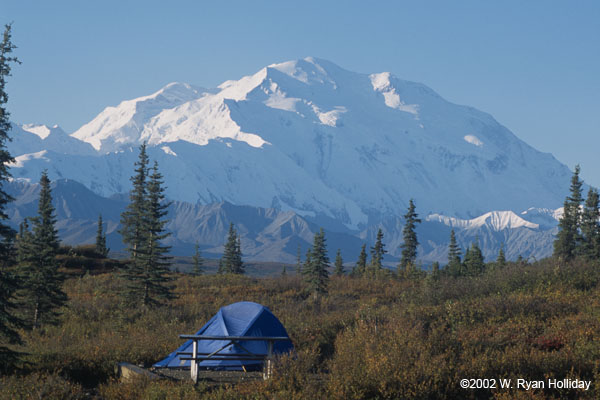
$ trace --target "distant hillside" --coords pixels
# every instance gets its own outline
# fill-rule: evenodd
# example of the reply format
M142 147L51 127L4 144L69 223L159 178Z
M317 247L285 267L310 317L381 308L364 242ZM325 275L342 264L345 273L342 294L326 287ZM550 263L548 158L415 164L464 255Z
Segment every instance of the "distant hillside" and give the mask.
M201 205L175 201L169 209L167 229L173 233L166 243L172 246L172 254L183 256L192 254L195 243L199 243L202 253L208 258L218 258L222 252L229 223L234 223L242 238L242 249L245 260L281 262L295 264L299 247L302 258L321 225L317 219L275 209L235 205L225 202ZM451 228L455 230L458 242L464 250L473 240L478 240L487 259L494 259L503 243L508 258L513 260L520 256L538 259L551 255L553 238L560 210L547 210L531 209L519 215L509 211L487 213L474 219L466 220L435 214L424 217L417 230L420 243L419 259L425 264L435 261L446 263L447 249ZM107 244L114 252L122 249L121 237L118 233L120 216L127 203L125 195L106 198L98 195L74 180L58 180L52 184L53 196L58 220L57 225L61 239L68 244L94 243L98 217L101 213L107 228ZM383 262L390 266L394 266L400 255L402 218L391 217L361 230L351 230L339 224L332 223L326 224L326 237L331 259L340 248L345 262L356 262L362 244L366 243L368 248L374 244L377 230L381 227L388 252ZM7 191L16 199L6 210L15 229L24 217L36 215L39 189L38 185L16 180L6 184Z

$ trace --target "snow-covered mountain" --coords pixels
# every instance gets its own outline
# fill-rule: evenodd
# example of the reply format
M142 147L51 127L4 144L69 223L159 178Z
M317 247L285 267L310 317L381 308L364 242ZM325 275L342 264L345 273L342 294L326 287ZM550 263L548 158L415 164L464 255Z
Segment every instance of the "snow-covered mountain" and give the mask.
M8 144L10 152L14 156L25 156L41 152L48 151L58 152L64 154L75 155L94 156L98 155L94 148L89 144L72 137L66 133L57 125L50 127L43 125L26 124L20 126L12 124L11 135L12 141Z
M434 221L442 223L453 228L472 229L484 226L488 227L492 230L497 231L501 231L507 229L512 229L522 227L526 227L532 229L539 229L539 224L533 223L523 218L511 211L492 211L494 212L489 212L479 217L467 220L445 216L438 214L431 214L426 217L426 221Z
M454 228L458 244L464 249L468 248L472 242L478 241L486 260L495 260L499 251L502 246L508 259L514 260L521 256L527 259L539 259L550 256L553 251L553 243L557 230L558 220L562 212L562 208L555 210L531 208L518 214L511 211L493 211L472 219L466 220L434 214L427 216L422 231L424 239L422 246L423 259L429 261L440 261L444 265L447 261L447 253L449 238L449 230ZM438 236L446 232L446 239ZM446 226L445 230L441 228L439 224Z
M222 202L291 211L316 221L334 222L356 230L364 229L388 216L400 216L405 212L409 199L414 198L420 215L438 214L465 220L496 210L522 211L533 206L555 210L563 202L571 172L551 155L533 149L485 113L472 108L450 103L422 84L400 80L389 73L365 74L350 72L326 60L307 58L268 66L249 76L225 82L215 89L205 89L186 84L173 83L148 96L122 102L117 107L109 107L70 136L56 135L69 141L57 146L47 141L54 133L44 136L44 127L15 127L11 135L16 139L8 148L17 159L12 168L13 177L37 181L42 170L47 169L51 179L70 178L82 183L99 195L107 196L128 191L138 145L147 141L151 159L157 160L167 183L167 194L171 199L196 204ZM492 213L475 224L519 224L523 216Z
M73 137L88 143L101 153L116 151L129 146L140 144L143 140L140 135L148 121L165 110L174 108L187 102L200 98L207 93L206 89L182 83L171 83L153 94L135 99L124 101L116 107L108 107L92 120L73 133Z

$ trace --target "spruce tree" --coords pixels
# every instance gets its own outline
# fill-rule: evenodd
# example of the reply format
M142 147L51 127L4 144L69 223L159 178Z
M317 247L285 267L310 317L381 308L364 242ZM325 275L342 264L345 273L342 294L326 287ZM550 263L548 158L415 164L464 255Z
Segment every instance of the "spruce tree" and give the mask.
M193 262L193 265L192 274L197 276L201 275L204 271L203 264L204 266L204 261L201 255L198 242L196 242L194 250L194 254L192 258Z
M581 236L579 231L581 214L580 207L582 201L581 188L583 183L579 178L580 168L578 164L571 179L570 194L565 200L563 215L559 222L559 231L556 239L554 242L554 256L565 261L569 261L573 259L577 253L577 248L581 242Z
M6 78L11 74L11 63L19 63L18 58L10 56L15 47L11 40L11 27L9 23L5 28L0 46L0 371L5 368L9 368L15 361L18 354L3 344L20 342L20 338L16 330L21 325L21 321L15 316L15 305L13 297L20 284L13 270L8 268L12 261L12 253L15 231L6 223L8 216L5 211L6 206L14 199L3 190L3 185L10 179L9 164L14 161L7 149L7 143L10 139L8 134L11 128L9 119L10 115L6 107L8 96L6 92Z
M222 263L222 269L223 273L233 273L235 258L236 258L235 254L237 245L237 235L233 223L230 223L228 233L227 240L224 246L223 254L221 259Z
M142 302L142 306L146 306L147 299L145 295L147 286L145 282L147 278L147 272L144 265L143 257L146 252L147 236L146 216L147 212L147 181L149 172L148 165L149 161L146 151L146 142L140 146L140 152L138 158L134 165L134 174L130 179L133 186L129 194L130 202L121 216L121 228L120 233L126 250L129 254L129 259L122 273L122 275L126 282L126 289L125 298L132 304L139 302L141 297Z
M121 215L121 221L122 227L120 231L123 241L130 256L127 265L122 274L127 283L126 288L126 297L130 303L138 303L144 308L157 305L174 297L169 283L172 279L169 275L170 257L168 253L170 247L160 243L171 234L165 231L167 209L169 205L165 200L162 176L159 172L156 162L152 169L148 168L149 159L146 153L146 143L140 145L140 153L135 165L134 174L131 179L133 187L130 193L130 202L126 209Z
M583 183L579 177L580 173L580 166L576 164L574 173L571 180L570 190L570 194L567 199L574 207L575 212L577 217L581 215L580 206L583 200L582 195L582 189ZM576 218L577 221L580 218Z
M344 275L343 259L342 258L341 251L342 250L338 249L336 255L334 273L336 276L340 276Z
M354 268L355 275L362 276L366 273L367 258L366 249L366 244L363 244L358 259Z
M234 272L236 274L244 274L245 272L245 266L242 259L241 242L241 235L238 234L237 240L236 243L236 254L235 252L236 258L235 256Z
M502 268L506 266L506 260L504 250L504 244L502 244L500 249L498 255L496 262L497 267Z
M230 223L227 240L224 246L224 252L221 261L221 265L222 273L244 274L245 270L242 259L241 246L241 240L238 236L233 224L234 223Z
M305 260L300 271L300 275L304 275L304 271L308 269L311 262L312 250L312 248L310 247L308 247L305 256Z
M32 329L36 329L43 323L55 323L58 315L57 310L66 303L67 297L61 288L65 278L58 270L58 265L55 258L59 248L58 232L55 227L56 221L55 210L52 204L51 185L45 170L40 178L40 191L38 207L38 215L32 219L33 223L33 232L23 231L19 246L20 250L19 258L20 268L24 282L24 288L22 292L23 301L27 311L28 323Z
M125 245L130 257L129 264L124 276L128 281L133 282L137 281L139 276L144 272L140 261L141 255L145 252L146 232L145 222L147 203L147 179L149 171L148 168L149 159L146 153L146 142L140 146L140 151L138 159L134 165L134 174L130 179L133 185L129 195L130 201L126 209L121 215L121 223L122 227L119 232Z
M144 288L142 305L147 306L160 304L175 297L169 282L173 280L169 269L172 257L168 255L170 247L161 243L172 234L164 229L168 221L165 219L170 202L165 201L163 178L158 169L158 165L155 161L153 166L149 173L147 188L147 196L144 213L144 233L145 239L144 250L141 254L140 261L143 267L143 280Z
M471 257L470 252L471 252L471 248L469 247L467 247L465 251L464 257L459 274L454 274L454 276L465 276L470 274L468 273L465 261L469 258Z
M600 228L599 221L600 217L599 202L599 195L597 190L590 187L584 207L581 222L581 230L582 242L578 253L591 260L596 260L600 258Z
M106 258L108 256L109 250L106 246L106 236L104 232L103 225L102 215L99 214L97 226L96 245L96 252Z
M23 321L16 316L17 306L14 300L14 294L18 291L21 282L16 274L12 270L2 267L0 270L0 372L6 372L17 360L18 354L5 345L11 344L21 344L21 338L17 331L18 328L23 326Z
M6 345L13 344L22 344L21 339L17 329L25 326L23 320L16 315L19 307L15 300L15 296L22 285L22 280L14 267L15 257L14 251L11 251L6 258L0 258L0 375L4 372L10 371L18 359L19 354ZM13 249L16 250L16 244ZM18 242L19 236L16 237Z
M376 237L376 241L375 245L371 249L371 265L376 271L382 269L382 263L384 254L388 252L384 249L383 238L383 233L381 228L379 228Z
M467 251L465 255L464 262L464 269L466 274L471 276L475 276L480 275L483 271L485 267L484 259L481 251L476 240Z
M400 264L398 266L398 271L407 271L415 267L415 263L417 256L418 241L416 231L416 224L421 222L415 210L414 200L410 199L407 212L404 216L405 222L402 233L403 235L403 240Z
M440 266L439 262L435 261L437 262L433 262L431 268L431 279L435 281L439 279L440 275Z
M304 280L308 287L309 292L313 293L315 297L326 294L329 277L327 269L329 263L329 259L327 254L325 234L322 227L319 232L315 234L312 248L310 252L310 260L303 271Z
M14 199L2 189L4 184L11 177L8 165L14 161L7 149L7 142L10 141L9 133L11 126L9 119L10 115L6 107L8 100L8 96L6 92L6 78L10 76L11 68L11 63L19 63L17 58L11 56L12 51L16 48L11 41L11 24L5 26L2 43L0 43L0 260L8 260L12 248L15 232L5 221L9 219L5 211L6 205Z
M462 275L461 251L460 247L457 243L455 233L452 228L450 235L450 241L448 249L448 264L446 268L447 272L451 275L456 276Z

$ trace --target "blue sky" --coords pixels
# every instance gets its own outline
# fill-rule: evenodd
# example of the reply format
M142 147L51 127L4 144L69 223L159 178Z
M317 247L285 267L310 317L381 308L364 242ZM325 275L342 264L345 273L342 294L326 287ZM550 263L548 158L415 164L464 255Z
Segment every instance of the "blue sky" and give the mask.
M211 88L228 79L238 79L272 63L312 56L328 59L349 70L367 73L389 71L400 78L424 83L450 101L475 107L491 114L519 137L541 151L550 152L570 167L581 163L583 178L592 185L600 185L600 1L329 1L170 1L168 7L164 1L58 1L0 0L0 23L13 22L13 40L23 65L15 66L7 88L10 98L8 107L14 122L59 124L69 133L90 120L104 108L124 100L152 93L169 82L181 81Z

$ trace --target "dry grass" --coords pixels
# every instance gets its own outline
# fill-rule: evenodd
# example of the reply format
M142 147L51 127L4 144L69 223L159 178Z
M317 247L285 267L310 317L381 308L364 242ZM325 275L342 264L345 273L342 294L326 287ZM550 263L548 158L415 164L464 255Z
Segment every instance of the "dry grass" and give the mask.
M255 279L241 276L176 276L177 299L167 306L147 312L130 308L119 297L123 285L113 273L71 279L64 285L70 299L58 326L47 326L36 332L23 332L26 345L19 350L27 352L20 370L13 375L0 377L0 398L39 398L41 389L46 398L79 398L98 396L109 399L166 398L209 398L354 399L371 398L514 398L525 395L523 391L495 389L463 390L458 383L461 378L521 378L534 380L569 377L593 381L590 391L565 390L561 391L539 390L526 394L532 398L599 398L600 393L600 268L597 263L585 262L563 265L546 260L525 267L514 265L473 278L373 279L331 278L329 295L317 301L307 296L300 279L293 277ZM297 354L278 358L275 377L267 382L261 380L211 385L205 382L195 386L187 382L141 380L125 384L118 383L114 375L114 365L121 361L150 366L180 345L179 334L195 332L222 306L244 300L267 305L286 327L296 346Z

